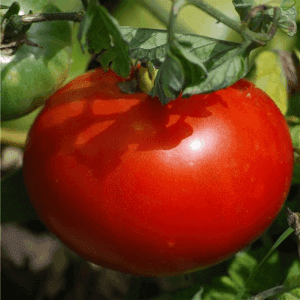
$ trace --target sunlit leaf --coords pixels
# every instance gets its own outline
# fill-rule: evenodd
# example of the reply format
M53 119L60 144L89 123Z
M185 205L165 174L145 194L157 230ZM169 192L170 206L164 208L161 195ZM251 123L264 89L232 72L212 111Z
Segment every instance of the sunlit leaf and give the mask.
M91 1L88 7L86 15L80 27L78 38L83 50L87 47L90 53L96 53L105 52L100 58L100 63L106 69L112 61L111 67L116 73L124 77L128 77L130 70L130 62L128 52L128 46L125 42L121 33L121 29L117 22L108 12L103 6L99 5L94 1Z
M267 93L275 102L283 114L287 113L288 93L288 85L279 56L276 52L272 51L264 51L258 55L255 59L255 64L249 73L246 77L251 81L258 87Z

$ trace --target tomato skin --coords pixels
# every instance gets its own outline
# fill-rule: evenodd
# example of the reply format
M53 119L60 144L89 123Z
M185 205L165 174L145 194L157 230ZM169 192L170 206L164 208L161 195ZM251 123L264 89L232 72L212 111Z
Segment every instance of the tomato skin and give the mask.
M177 99L162 107L158 99L140 93L131 95L121 93L115 84L122 80L111 71L105 73L99 69L80 76L55 93L48 101L30 131L25 151L23 168L25 184L32 203L42 221L64 244L84 258L96 264L123 272L145 276L162 276L175 275L207 267L226 259L258 238L271 224L279 212L287 196L291 184L294 158L290 134L283 116L272 100L262 91L246 80L241 80L232 86L210 94L193 96L188 99Z

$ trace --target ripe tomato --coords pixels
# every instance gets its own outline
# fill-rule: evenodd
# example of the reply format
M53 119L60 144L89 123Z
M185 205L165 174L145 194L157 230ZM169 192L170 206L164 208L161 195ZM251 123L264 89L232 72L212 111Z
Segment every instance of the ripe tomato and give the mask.
M48 101L30 131L24 157L24 177L29 196L40 218L55 235L72 250L93 263L123 272L146 276L161 276L174 275L210 266L224 260L256 239L267 229L279 212L287 196L291 184L293 164L293 150L289 131L284 118L272 100L262 91L246 80L241 80L228 88L204 95L196 95L186 99L178 99L163 107L157 98L152 98L143 93L121 94L116 84L122 80L111 71L105 73L99 69L77 78L55 93Z

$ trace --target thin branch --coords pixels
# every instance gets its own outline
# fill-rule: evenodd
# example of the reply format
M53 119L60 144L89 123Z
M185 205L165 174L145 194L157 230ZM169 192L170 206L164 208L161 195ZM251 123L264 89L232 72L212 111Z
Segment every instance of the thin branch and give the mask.
M78 12L62 13L42 13L30 14L19 16L21 17L21 21L25 24L48 21L58 21L60 20L77 22L81 22L84 16L85 16L85 12L82 10Z
M284 285L279 285L281 286L274 287L270 289L266 290L259 294L255 296L248 299L249 300L262 300L267 298L271 296L274 296L283 291L284 291L285 287Z
M200 8L200 9L219 21L226 25L237 32L238 33L245 38L245 33L240 23L228 17L228 16L218 9L214 7L210 4L205 2L202 0L188 0L187 2L196 6Z

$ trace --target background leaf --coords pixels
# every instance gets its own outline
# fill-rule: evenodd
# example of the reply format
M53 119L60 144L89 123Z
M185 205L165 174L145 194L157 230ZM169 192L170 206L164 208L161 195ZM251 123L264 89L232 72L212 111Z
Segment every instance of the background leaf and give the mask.
M288 85L287 80L284 73L282 64L278 54L273 51L264 51L257 56L254 61L254 64L251 69L246 78L253 82L255 85L267 93L273 100L277 105L283 114L286 114L288 106Z
M22 169L19 169L10 176L1 182L1 223L10 222L17 222L29 220L38 220L38 217L30 201L24 185L22 171Z
M80 26L78 38L84 50L87 46L90 53L99 53L103 51L105 52L100 57L100 64L106 69L112 61L111 68L119 75L123 77L128 77L130 70L130 59L128 53L128 47L123 38L120 27L117 22L107 11L103 6L98 5L95 1L91 1L88 7L87 13L83 21Z

